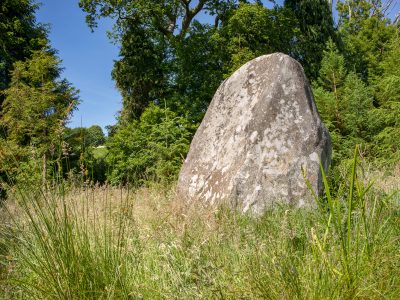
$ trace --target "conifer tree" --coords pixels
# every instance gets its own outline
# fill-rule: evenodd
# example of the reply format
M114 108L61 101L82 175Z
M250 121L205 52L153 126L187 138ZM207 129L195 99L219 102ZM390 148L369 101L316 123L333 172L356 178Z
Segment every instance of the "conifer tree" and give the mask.
M350 72L346 78L341 92L344 128L344 134L353 137L353 138L364 139L368 138L368 112L373 109L373 100L370 89L354 72Z
M330 39L336 40L335 30L332 12L332 5L331 1L325 0L284 0L284 6L292 10L296 19L297 18L299 30L295 36L290 54L303 64L303 66L308 77L313 80L317 78L326 43Z
M334 124L335 128L341 132L343 130L342 109L341 99L339 90L343 84L346 76L346 71L344 57L339 52L335 44L331 40L327 42L326 50L323 51L323 56L319 73L318 84L325 92L325 103L321 104L321 99L317 98L317 102L320 102L320 106L331 113L330 121ZM327 92L332 94L330 96L326 95ZM323 94L321 90L320 94Z
M66 79L60 79L61 68L59 67L60 62L50 51L42 50L33 53L32 58L25 61L19 61L15 63L11 76L10 87L4 91L5 99L2 108L2 116L0 123L6 130L7 139L21 149L25 149L31 146L35 148L38 154L43 157L43 170L45 179L48 157L53 156L56 145L61 143L62 134L62 130L68 118L76 107L78 103L77 89L76 91ZM22 156L19 160L23 161Z
M385 157L387 162L400 161L400 142L399 138L400 134L400 70L397 66L400 66L400 45L399 32L393 36L392 41L389 45L379 66L382 70L383 74L375 79L374 84L376 103L377 107L369 112L369 125L372 136L373 149L374 151L373 155L378 156Z
M2 0L0 3L0 91L6 89L9 85L11 78L10 74L13 65L16 61L21 60L31 57L32 51L40 50L46 42L46 29L41 25L37 24L35 16L35 12L38 7L32 0ZM5 97L0 92L0 106Z

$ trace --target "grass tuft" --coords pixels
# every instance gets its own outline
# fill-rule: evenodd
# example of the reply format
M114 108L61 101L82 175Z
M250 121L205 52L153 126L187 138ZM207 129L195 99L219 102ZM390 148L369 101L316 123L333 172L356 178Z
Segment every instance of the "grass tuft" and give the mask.
M25 188L12 195L3 208L0 238L1 296L8 299L281 299L397 299L400 294L400 218L398 197L378 189L379 185L365 182L355 157L348 173L348 180L344 181L338 191L332 192L324 174L325 196L319 200L319 210L294 209L287 206L277 206L258 218L240 214L224 207L206 206L199 203L187 203L175 197L173 191L144 189L133 192L108 186L65 190L62 184L46 192Z

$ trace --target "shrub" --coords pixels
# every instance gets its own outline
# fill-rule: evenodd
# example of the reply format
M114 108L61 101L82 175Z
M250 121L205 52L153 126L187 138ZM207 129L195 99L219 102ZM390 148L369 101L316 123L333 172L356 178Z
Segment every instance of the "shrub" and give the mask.
M125 126L121 126L114 136L110 137L106 145L109 151L107 159L110 169L107 176L111 183L115 184L126 183L133 183L136 187L150 181L159 182L163 184L167 184L173 181L178 173L183 159L188 151L193 129L194 126L183 117L178 116L170 110L161 108L155 105L150 105L144 112L139 120L136 120Z

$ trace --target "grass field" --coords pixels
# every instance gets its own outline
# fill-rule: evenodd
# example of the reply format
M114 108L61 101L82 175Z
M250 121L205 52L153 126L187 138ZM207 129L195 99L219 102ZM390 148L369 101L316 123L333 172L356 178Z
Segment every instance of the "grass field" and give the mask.
M258 218L240 214L223 207L207 206L197 203L189 203L175 196L173 190L152 188L133 191L106 186L89 188L70 187L61 185L50 191L21 188L3 205L1 215L1 297L5 299L400 299L400 225L399 196L392 193L399 182L395 174L370 185L352 168L339 193L328 190L318 210L302 210L283 206L274 208Z

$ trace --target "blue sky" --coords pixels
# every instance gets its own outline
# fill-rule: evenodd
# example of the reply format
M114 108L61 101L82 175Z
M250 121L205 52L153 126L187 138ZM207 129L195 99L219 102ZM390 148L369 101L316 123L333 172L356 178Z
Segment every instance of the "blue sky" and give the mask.
M118 46L111 43L106 34L107 30L111 30L113 21L104 19L100 20L98 28L92 33L85 22L85 15L78 6L78 0L37 0L43 4L37 13L37 20L42 23L50 24L51 28L49 36L52 46L58 51L58 55L61 59L64 70L63 77L67 78L74 86L80 90L80 97L82 102L79 106L79 110L75 112L69 124L70 127L89 126L96 124L104 127L116 123L115 117L122 106L121 97L111 78L111 73L114 60L118 59ZM395 7L389 14L392 19L400 7L400 2L395 1ZM276 3L281 4L284 0L277 0ZM203 21L207 20L207 16L202 16Z
M106 31L111 29L112 25L111 21L102 20L93 34L85 23L85 16L78 6L78 0L41 0L42 5L37 13L37 20L42 23L51 24L50 39L52 47L56 49L64 67L63 77L70 81L80 92L80 97L82 102L79 106L79 110L75 112L68 126L73 127L83 126L87 127L96 124L103 127L115 123L115 116L121 108L121 97L111 78L111 72L114 60L118 58L118 47L112 44L106 35Z

